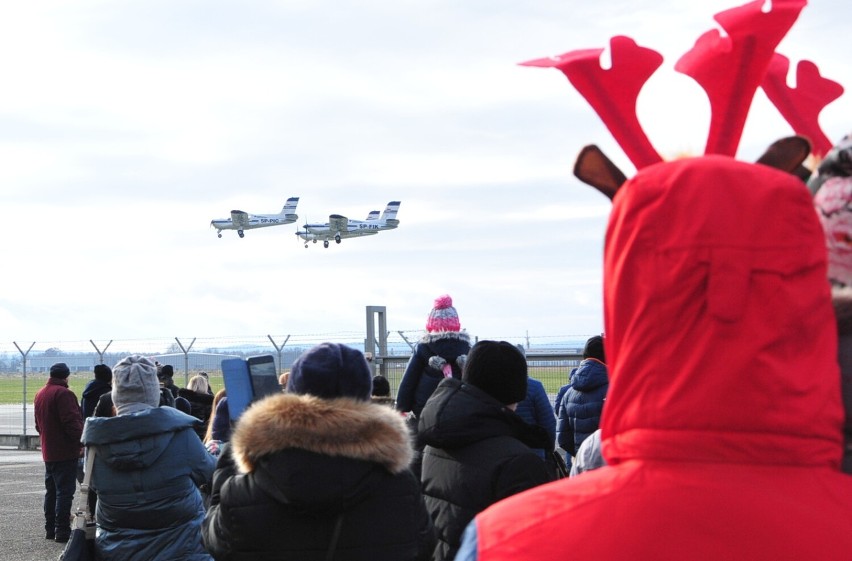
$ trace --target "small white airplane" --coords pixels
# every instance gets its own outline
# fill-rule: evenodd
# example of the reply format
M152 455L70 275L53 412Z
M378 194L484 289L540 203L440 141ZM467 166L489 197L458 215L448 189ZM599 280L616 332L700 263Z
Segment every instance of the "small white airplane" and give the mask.
M305 224L301 230L296 232L296 235L305 241L305 249L309 242L317 243L321 239L325 248L329 248L329 243L332 239L339 244L344 239L377 234L381 231L398 228L399 222L396 217L401 201L390 201L380 216L378 210L371 211L365 220L353 220L337 214L330 215L328 223Z
M231 210L231 218L225 219L215 219L211 221L211 227L216 228L218 237L222 237L222 230L228 229L232 230L236 230L240 238L244 238L244 230L295 223L298 219L298 215L295 212L299 199L298 197L292 197L287 200L280 214L251 214L238 210Z

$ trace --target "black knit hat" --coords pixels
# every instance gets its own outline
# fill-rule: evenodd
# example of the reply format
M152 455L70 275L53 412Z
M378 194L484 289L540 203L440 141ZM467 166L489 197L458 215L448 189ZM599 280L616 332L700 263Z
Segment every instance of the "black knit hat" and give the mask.
M322 343L303 353L292 365L287 385L287 392L298 394L309 394L323 398L349 397L364 400L370 400L372 387L372 375L364 355L359 351L347 346L335 343Z
M527 390L527 363L526 359L516 346L508 342L483 340L475 344L469 352L462 374L462 380L484 391L505 405L519 402L525 399Z
M372 378L372 396L383 397L390 396L391 392L390 384L388 380L385 376L378 374Z
M59 362L52 365L49 371L50 377L55 378L67 378L70 374L70 370L67 365L63 362Z
M111 382L112 378L112 371L109 366L103 364L99 364L94 367L94 373L95 379L106 382Z
M160 380L163 380L167 378L173 378L174 372L173 366L167 364L162 366L158 370L157 375Z
M605 363L604 343L603 339L599 334L588 339L583 350L583 358L594 358Z

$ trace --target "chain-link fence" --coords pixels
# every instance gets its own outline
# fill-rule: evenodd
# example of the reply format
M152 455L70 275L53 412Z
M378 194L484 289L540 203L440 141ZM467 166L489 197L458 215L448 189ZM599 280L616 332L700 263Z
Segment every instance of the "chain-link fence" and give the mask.
M79 399L85 386L93 377L93 366L103 363L111 366L130 354L141 354L173 367L175 383L183 388L192 376L202 371L207 373L214 392L224 387L221 371L222 359L272 354L279 372L285 372L302 352L324 341L332 341L348 345L372 354L371 369L388 377L394 396L414 346L423 333L421 329L387 333L385 354L380 353L378 348L366 349L363 333L348 332L304 335L275 335L236 337L184 337L133 340L35 341L0 343L0 446L34 447L37 443L32 404L35 393L47 382L50 365L62 361L70 368L69 386ZM524 336L483 338L515 342L526 349L531 376L542 381L552 400L561 385L567 383L569 371L579 363L582 336L567 336L536 338Z

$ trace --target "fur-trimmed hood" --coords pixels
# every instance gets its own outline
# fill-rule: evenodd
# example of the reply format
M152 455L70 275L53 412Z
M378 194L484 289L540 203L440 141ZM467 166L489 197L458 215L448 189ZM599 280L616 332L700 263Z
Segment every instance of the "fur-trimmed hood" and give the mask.
M282 394L266 398L252 406L242 415L231 439L234 459L241 473L250 473L254 471L260 458L287 449L297 449L321 455L343 457L380 464L392 473L399 473L407 468L412 458L412 448L409 434L402 416L387 406L347 398L323 399L308 395Z
M460 331L442 331L430 333L426 333L419 341L421 343L428 344L447 339L456 339L470 344L470 335L464 330Z

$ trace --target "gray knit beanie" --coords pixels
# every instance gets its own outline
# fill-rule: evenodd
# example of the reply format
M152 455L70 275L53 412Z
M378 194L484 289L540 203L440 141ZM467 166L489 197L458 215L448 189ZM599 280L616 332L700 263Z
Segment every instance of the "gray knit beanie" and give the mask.
M112 399L118 415L133 413L158 406L160 399L160 388L156 366L153 360L139 355L132 355L123 359L113 367L113 376Z

